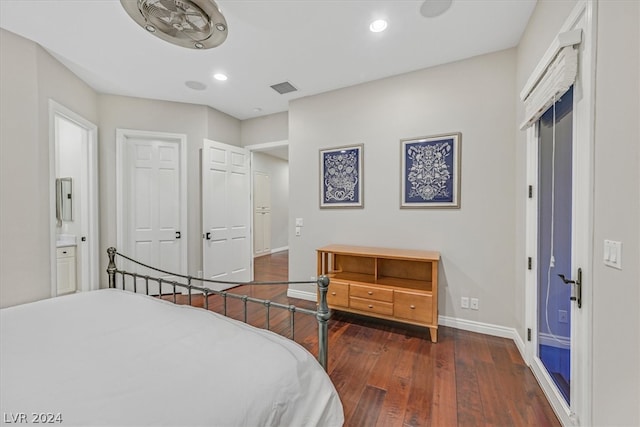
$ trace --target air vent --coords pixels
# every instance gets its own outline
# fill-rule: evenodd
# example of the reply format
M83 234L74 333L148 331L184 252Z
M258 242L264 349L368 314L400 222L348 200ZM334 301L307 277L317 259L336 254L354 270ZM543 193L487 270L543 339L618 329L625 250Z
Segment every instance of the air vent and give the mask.
M271 88L278 92L280 94L284 94L292 92L297 90L290 82L286 81L286 82L279 83L271 86Z

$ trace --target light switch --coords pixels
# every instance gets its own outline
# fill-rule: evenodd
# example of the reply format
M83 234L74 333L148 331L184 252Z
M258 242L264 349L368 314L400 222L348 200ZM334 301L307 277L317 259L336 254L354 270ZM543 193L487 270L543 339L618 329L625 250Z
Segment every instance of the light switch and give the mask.
M298 225L295 229L295 236L301 236L301 227L298 227Z
M621 264L621 251L622 243L618 241L604 240L604 264L618 269L622 269Z
M296 227L302 227L303 225L303 218L297 218L296 217L295 222Z

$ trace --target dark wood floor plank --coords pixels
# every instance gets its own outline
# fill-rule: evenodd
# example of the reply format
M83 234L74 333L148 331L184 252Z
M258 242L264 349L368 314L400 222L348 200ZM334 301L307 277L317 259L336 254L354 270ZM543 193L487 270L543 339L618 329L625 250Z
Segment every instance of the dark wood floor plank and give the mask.
M434 388L431 421L432 426L454 426L458 424L457 409L455 359L450 355L455 354L455 339L451 329L444 328L439 334L439 339L438 344L435 348L435 361L436 365L433 373L434 377Z
M523 361L517 348L511 340L439 326L439 341L435 344L430 342L428 330L334 311L329 326L329 374L343 403L346 427L463 426L561 426L531 371ZM282 252L254 259L255 281L286 281L288 277L288 252ZM247 285L236 288L232 292L313 309L316 303L287 297L287 285ZM296 341L315 355L318 345L317 323L314 316L306 316L296 313ZM270 323L274 331L289 336L289 313L271 310ZM261 328L265 323L264 305L249 305L249 322ZM242 301L228 301L228 312L235 318L242 319ZM209 299L209 309L221 312L222 298L212 295ZM193 305L203 306L203 296L192 297ZM178 296L178 303L186 303L187 297Z
M418 350L414 356L414 361L409 391L409 396L405 412L404 425L412 427L426 427L431 425L431 420L434 385L434 374L436 362L433 348L437 345L429 341L420 340Z
M385 399L386 391L378 388L367 385L363 391L357 405L351 418L351 424L355 426L373 426L376 424L382 403Z

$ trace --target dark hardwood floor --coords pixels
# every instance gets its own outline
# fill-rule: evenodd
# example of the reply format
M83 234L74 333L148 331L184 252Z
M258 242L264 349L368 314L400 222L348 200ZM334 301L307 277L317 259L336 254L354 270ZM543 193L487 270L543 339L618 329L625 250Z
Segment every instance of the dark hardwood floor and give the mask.
M329 374L342 400L345 414L345 426L363 427L378 426L560 426L559 422L530 370L524 363L514 343L510 340L444 327L439 328L439 343L431 343L428 330L399 324L334 312L329 327ZM282 252L254 259L256 281L288 280L288 252ZM233 289L238 293L304 307L314 307L315 303L288 298L286 285L248 285ZM315 354L317 347L317 328L313 317L296 314L296 341ZM271 309L270 321L272 329L284 335L289 333L289 312ZM248 316L248 322L263 327L266 321L264 307L253 303ZM228 315L240 319L242 301L230 300L227 304ZM222 305L220 297L212 296L209 300L209 308L219 311ZM203 303L202 298L194 298L194 305Z

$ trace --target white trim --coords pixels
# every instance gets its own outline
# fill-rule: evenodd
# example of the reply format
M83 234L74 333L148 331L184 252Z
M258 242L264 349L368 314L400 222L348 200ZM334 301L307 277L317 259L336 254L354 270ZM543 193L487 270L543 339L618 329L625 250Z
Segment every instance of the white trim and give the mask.
M249 145L242 147L250 151L262 151L274 148L280 148L278 147L288 146L289 144L288 140L283 140L279 141L275 141L263 143Z
M52 99L49 99L49 188L50 235L51 297L57 296L57 278L56 219L54 213L56 204L55 197L56 161L56 142L55 119L57 115L75 123L87 132L87 145L86 156L89 200L87 202L89 222L86 226L89 239L87 243L87 263L89 283L82 283L82 291L99 289L99 217L98 202L99 198L98 189L98 155L97 126L85 118ZM78 245L85 244L79 240Z
M315 292L307 291L303 291L289 288L287 291L287 297L295 298L310 301L316 302L317 300L317 295Z
M279 252L288 251L289 249L288 245L283 247L275 248L271 250L271 254L277 253Z
M180 227L182 244L181 245L181 270L179 273L186 274L188 267L188 216L187 193L188 189L187 184L187 135L185 134L138 130L116 128L116 241L117 249L122 250L124 243L124 214L123 210L124 202L124 184L123 179L124 145L127 138L153 138L177 141L180 147L180 198L181 212Z
M503 326L463 319L440 315L438 318L438 324L440 325L462 330L498 337L507 338L513 340L520 353L524 360L526 360L524 351L525 347L523 340L517 332L515 328L512 328Z

